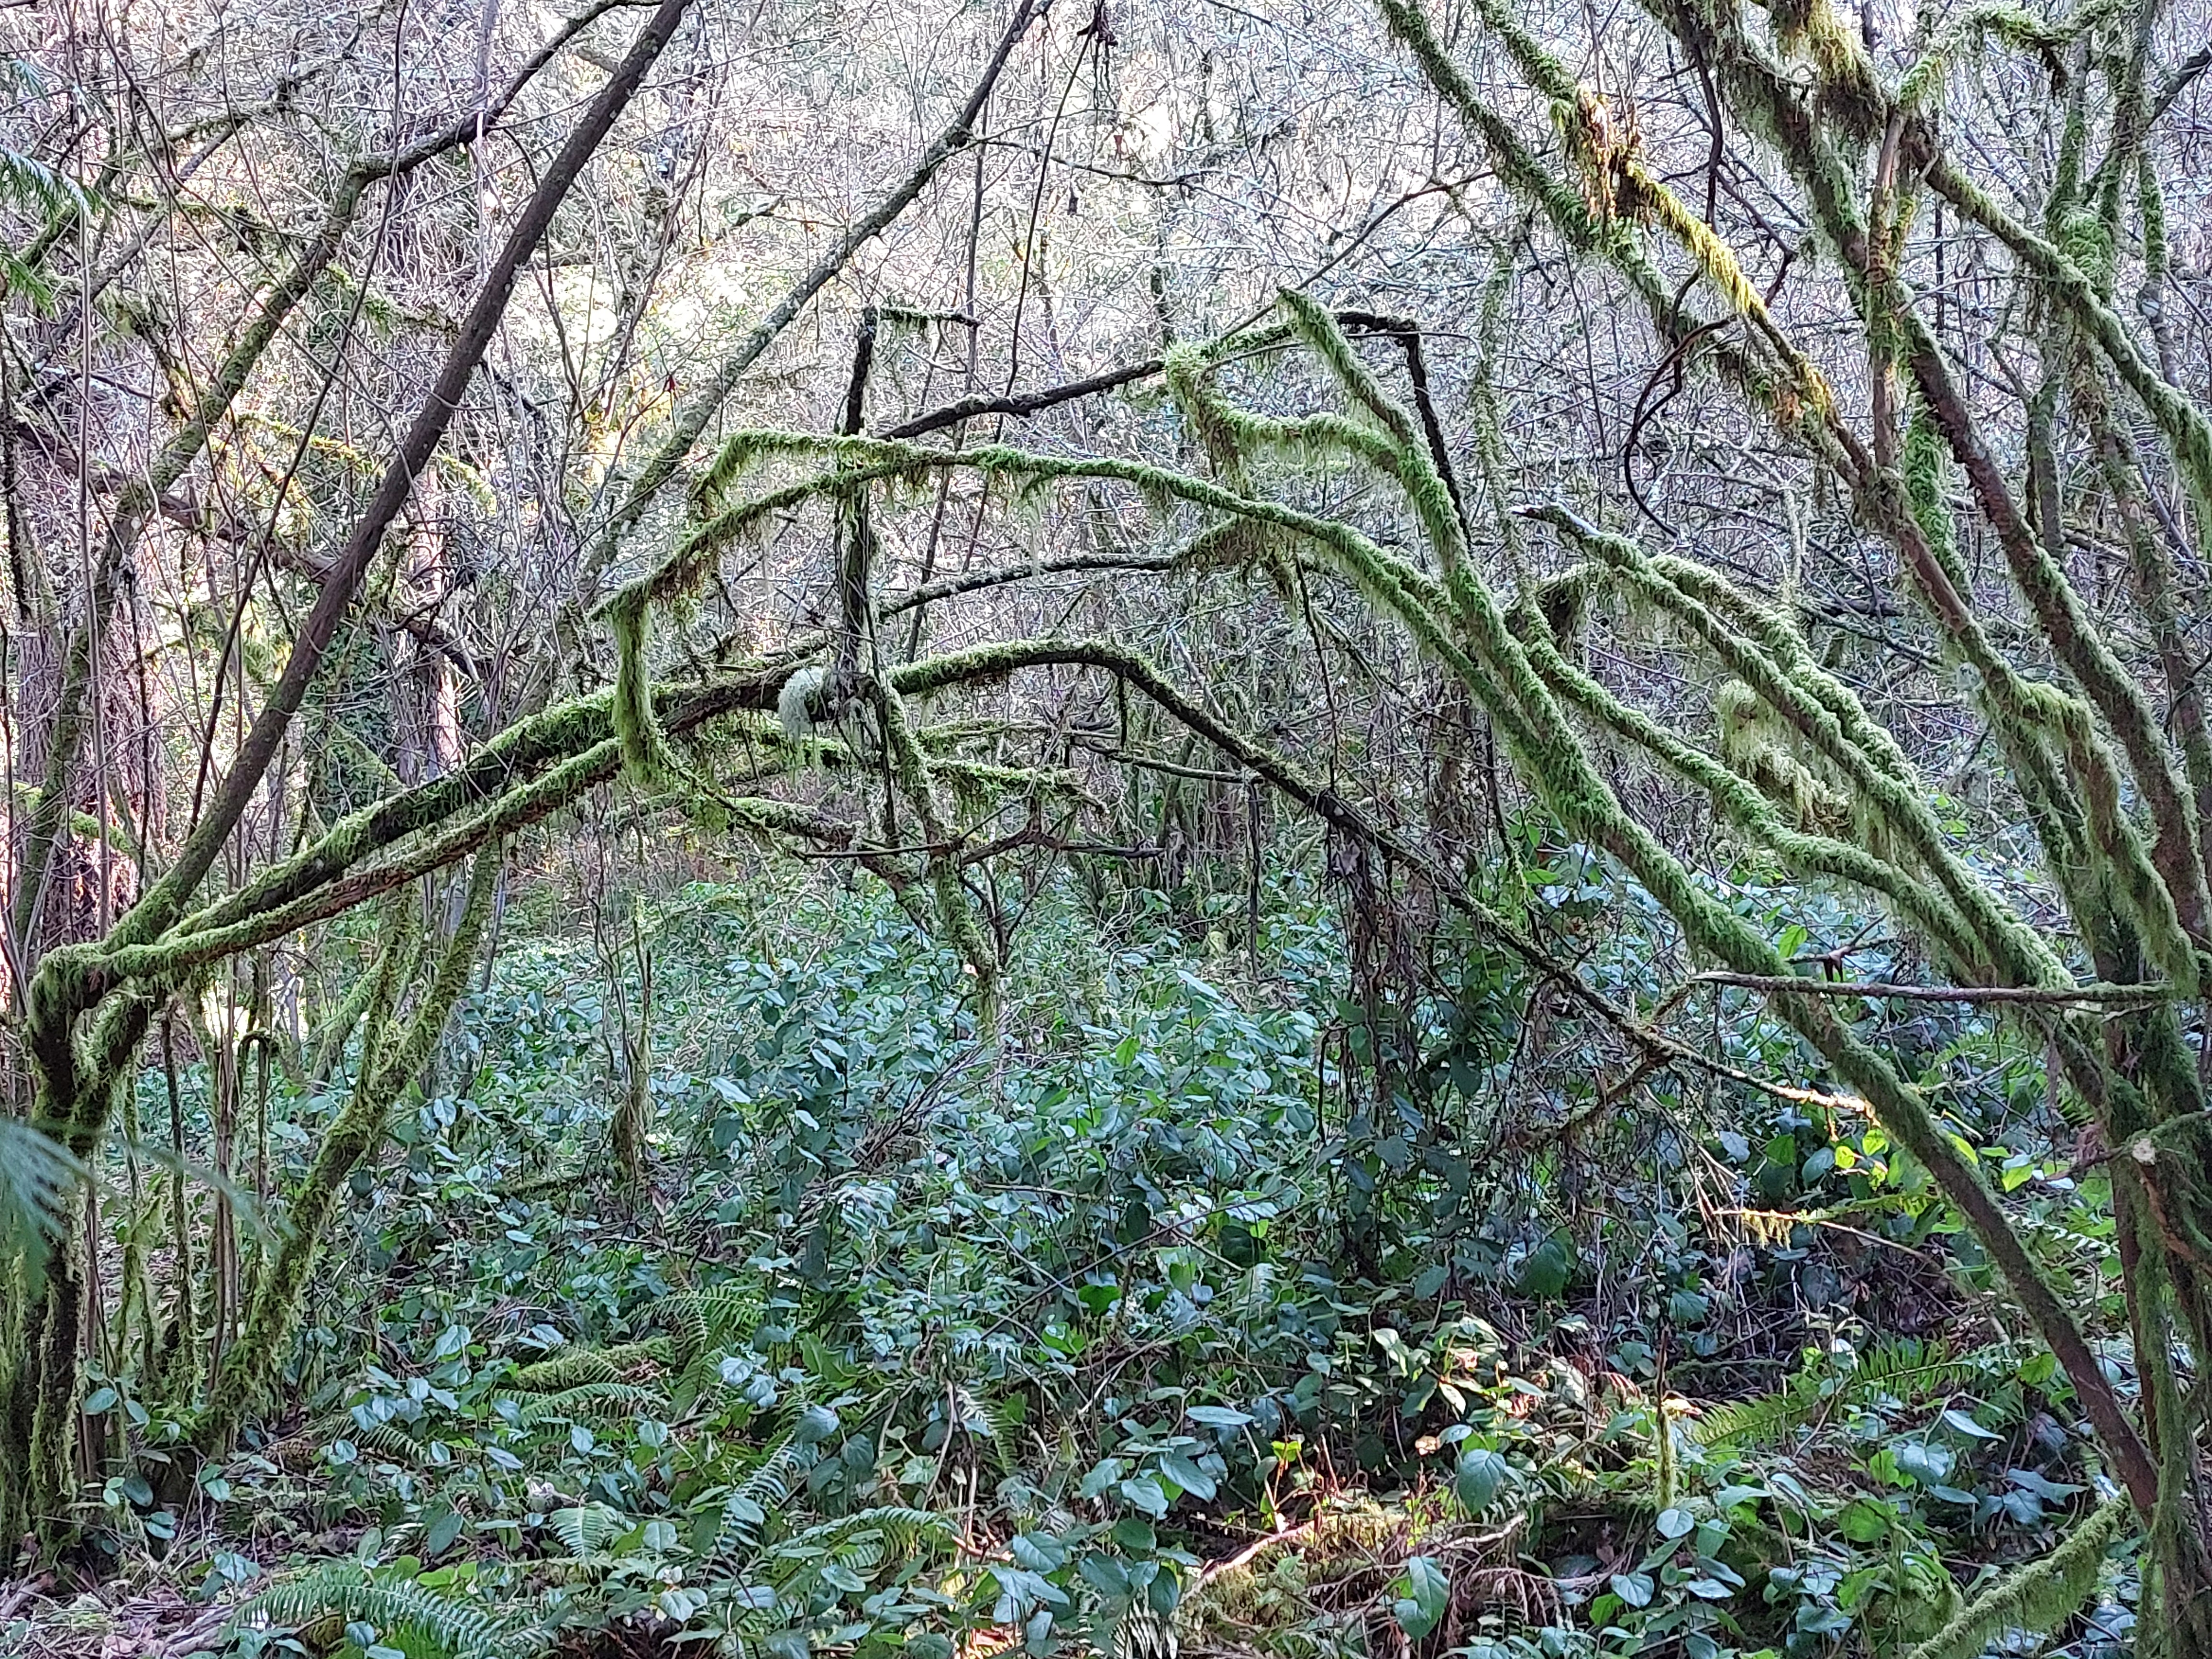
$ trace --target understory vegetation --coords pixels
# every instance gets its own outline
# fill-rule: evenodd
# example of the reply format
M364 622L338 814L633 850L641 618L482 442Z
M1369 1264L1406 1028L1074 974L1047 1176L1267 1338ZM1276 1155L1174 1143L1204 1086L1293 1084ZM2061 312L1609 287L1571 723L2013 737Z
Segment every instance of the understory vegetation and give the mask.
M1607 1085L1583 1019L1539 977L1447 928L1413 979L1364 1003L1351 994L1339 911L1307 883L1177 895L1050 876L1026 894L995 1034L978 1030L971 975L891 902L843 884L665 882L593 936L558 926L559 888L518 879L496 970L459 1003L455 1039L350 1190L281 1384L289 1406L168 1503L142 1477L108 1480L86 1536L109 1571L168 1587L112 1609L83 1595L19 1641L191 1630L207 1652L447 1655L629 1651L684 1639L776 1656L1061 1650L1516 1655L2005 1651L2008 1629L2065 1629L2070 1654L2124 1652L2142 1588L2133 1544L2069 1389L1917 1164L1851 1103L1692 1078L1627 1093ZM2108 1188L2051 1102L2041 1056L1975 1012L1868 1001L1858 1016L1915 1066L2126 1376ZM1577 941L1590 983L1620 993L1679 971L1648 898L1601 858L1528 834L1492 896L1545 936ZM87 1412L160 1462L186 1435L158 1379L183 1364L144 1304L93 1374ZM318 1078L271 1073L251 1154L280 1188L302 1178L356 1055ZM1739 992L1703 992L1712 1057L1765 1079L1799 1076L1793 1040ZM1802 951L1866 933L1862 918L1745 873L1714 890ZM210 1073L194 1064L140 1077L137 1117L208 1130ZM2007 1577L2082 1540L2063 1588L2017 1591ZM609 1160L619 1117L642 1101L634 1185ZM240 1205L248 1283L271 1261L272 1225ZM335 981L366 970L355 938L325 958Z

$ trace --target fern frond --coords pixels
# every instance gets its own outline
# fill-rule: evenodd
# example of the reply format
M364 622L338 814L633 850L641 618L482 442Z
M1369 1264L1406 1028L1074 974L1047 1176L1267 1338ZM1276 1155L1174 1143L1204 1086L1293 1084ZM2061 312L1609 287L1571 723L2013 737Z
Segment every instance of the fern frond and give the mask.
M1015 1428L1005 1402L983 1400L963 1385L953 1390L958 1419L969 1432L987 1443L1001 1475L1012 1472Z
M1712 1407L1689 1427L1691 1438L1701 1445L1770 1443L1827 1410L1884 1397L1905 1405L1962 1392L1983 1382L2009 1358L2003 1349L1984 1349L1954 1357L1942 1342L1901 1339L1881 1342L1861 1355L1852 1373L1824 1384L1810 1372L1802 1374L1776 1393Z
M810 1446L800 1444L800 1425L795 1423L768 1443L759 1462L731 1489L724 1502L724 1515L714 1552L718 1555L750 1549L757 1542L768 1517L778 1512L789 1500L793 1485L812 1462Z
M0 1260L21 1250L28 1259L34 1278L42 1274L46 1249L64 1230L82 1165L60 1144L21 1120L0 1116Z
M1714 1406L1688 1425L1689 1437L1699 1445L1710 1447L1727 1443L1753 1446L1771 1443L1802 1424L1828 1401L1815 1391L1789 1385L1771 1394Z
M1858 1370L1851 1371L1850 1395L1863 1400L1881 1393L1908 1405L1941 1394L1959 1394L1987 1378L1995 1366L2005 1361L2004 1349L1976 1349L1969 1354L1953 1354L1945 1343L1926 1343L1907 1335L1891 1343L1879 1343L1858 1358Z
M738 1492L768 1510L778 1507L789 1500L793 1480L805 1467L806 1459L797 1441L795 1430L780 1436L772 1443L762 1460L737 1486Z
M823 1554L860 1571L878 1565L888 1547L911 1556L924 1540L950 1538L951 1527L945 1517L933 1511L903 1506L878 1506L817 1523L782 1540L767 1553L771 1562Z
M528 1431L551 1424L579 1421L598 1423L617 1422L659 1409L663 1402L657 1390L641 1385L618 1382L598 1382L583 1383L521 1401L516 1419L518 1426Z
M717 1342L725 1344L749 1337L766 1311L763 1302L756 1288L728 1282L697 1290L679 1292L661 1300L655 1311L676 1345L676 1363L688 1366L702 1352Z
M553 1392L586 1383L624 1381L648 1364L665 1363L671 1354L671 1345L664 1339L650 1339L644 1341L622 1344L603 1349L580 1348L569 1350L518 1369L509 1384L518 1390L534 1393Z
M608 1504L594 1502L554 1510L546 1515L546 1522L570 1556L581 1559L602 1552L610 1542L631 1528L630 1518Z
M0 148L0 199L41 209L50 215L94 211L98 199L81 183L32 156L12 149Z
M2130 1499L2121 1494L2106 1500L2051 1553L2013 1570L1991 1584L1933 1637L1912 1650L1907 1659L1978 1659L1993 1640L2008 1630L2042 1635L2056 1628L2095 1592L2106 1551L2130 1509Z
M486 1607L434 1592L414 1583L374 1580L356 1562L331 1562L299 1577L270 1587L241 1605L228 1625L230 1632L274 1626L305 1630L321 1625L362 1621L374 1625L380 1634L398 1636L413 1645L434 1648L452 1659L502 1659L535 1650L532 1636Z
M667 1334L674 1373L669 1381L672 1395L681 1402L702 1397L714 1383L718 1355L747 1342L766 1311L758 1291L731 1281L698 1290L682 1291L662 1299L655 1313Z
M359 1446L398 1462L418 1463L426 1461L426 1449L400 1425L393 1421L371 1422L365 1425L348 1414L333 1428L332 1434L348 1436Z

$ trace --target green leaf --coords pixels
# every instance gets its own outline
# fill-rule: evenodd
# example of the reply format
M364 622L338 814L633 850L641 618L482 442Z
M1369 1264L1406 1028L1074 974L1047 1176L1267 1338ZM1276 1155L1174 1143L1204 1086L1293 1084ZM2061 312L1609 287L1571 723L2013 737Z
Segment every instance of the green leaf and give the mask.
M1949 1476L1957 1459L1950 1448L1936 1442L1905 1440L1893 1443L1890 1448L1899 1472L1922 1486L1942 1483Z
M1132 1516L1121 1516L1113 1523L1109 1534L1115 1542L1126 1551L1139 1554L1148 1554L1157 1547L1157 1536L1151 1524Z
M1668 1298L1668 1317L1673 1323L1682 1326L1695 1326L1702 1323L1707 1316L1710 1306L1709 1298L1694 1290L1679 1289L1671 1292Z
M2048 1502L2061 1503L2081 1492L2083 1487L2076 1484L2052 1481L2035 1471L2023 1468L2013 1468L2007 1471L2007 1479L2012 1484Z
M447 1509L427 1527L423 1535L423 1545L426 1553L434 1557L443 1553L458 1537L465 1524L465 1516L457 1510Z
M1213 1498L1217 1490L1215 1481L1187 1456L1175 1453L1168 1453L1160 1457L1160 1470L1186 1492L1201 1501Z
M1888 1536L1895 1517L1887 1505L1867 1498L1858 1498L1845 1506L1838 1519L1846 1536L1855 1542L1873 1544Z
M1156 1519L1164 1518L1169 1509L1169 1498L1157 1480L1148 1474L1120 1482L1119 1491L1125 1500Z
M1564 1292L1571 1279L1574 1264L1572 1256L1557 1237L1547 1237L1524 1258L1516 1276L1516 1288L1523 1294L1542 1297L1556 1297Z
M1462 1506L1471 1514L1479 1514L1488 1507L1508 1477L1509 1466L1501 1453L1483 1448L1469 1448L1461 1455L1454 1476L1454 1491Z
M1127 1569L1121 1560L1112 1556L1093 1553L1082 1557L1078 1569L1082 1577L1103 1595L1111 1599L1125 1600L1129 1596L1131 1588Z
M1942 1421L1958 1432L1979 1440L1992 1441L2002 1438L2001 1435L1984 1427L1966 1412L1952 1407L1945 1409L1942 1414Z
M1095 1499L1121 1479L1125 1466L1120 1459L1109 1457L1102 1460L1083 1476L1079 1485L1079 1495L1086 1499Z
M803 1446L817 1444L836 1432L840 1425L840 1419L835 1411L825 1406L813 1405L806 1407L800 1414L792 1431L793 1444Z
M1039 1574L1050 1574L1066 1564L1066 1546L1046 1533L1025 1533L1015 1535L1009 1542L1008 1550L1018 1565Z
M1425 1638L1437 1626L1449 1606L1450 1584L1443 1568L1431 1558L1419 1556L1407 1559L1403 1576L1392 1586L1397 1595L1392 1611L1407 1638L1417 1642Z
M1228 1407L1218 1406L1194 1406L1187 1407L1186 1414L1193 1420L1212 1428L1236 1428L1251 1424L1255 1419L1248 1413Z

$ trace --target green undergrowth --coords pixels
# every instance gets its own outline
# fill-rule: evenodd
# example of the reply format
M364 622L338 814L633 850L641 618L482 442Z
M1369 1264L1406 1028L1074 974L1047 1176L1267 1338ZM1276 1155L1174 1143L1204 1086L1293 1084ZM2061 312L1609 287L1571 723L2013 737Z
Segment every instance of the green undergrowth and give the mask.
M1439 934L1425 971L1349 993L1336 906L1295 884L1192 902L1072 882L1024 895L995 1030L979 1029L970 976L887 899L830 885L683 887L641 905L653 984L643 1185L629 1188L608 1150L626 1052L603 961L545 891L518 894L495 975L471 997L432 1093L408 1103L375 1169L360 1173L274 1416L179 1510L130 1480L104 1494L108 1550L236 1611L210 1650L382 1659L552 1652L892 1655L1193 1651L1291 1656L1785 1656L2124 1652L2135 1540L2107 1516L2038 1601L2021 1587L2110 1490L2051 1358L2007 1324L1988 1269L1911 1160L1860 1115L1692 1073L1629 1071L1614 1036L1479 941ZM1868 1006L2086 1310L2116 1332L2111 1226L2100 1176L2078 1170L2037 1055L1961 1010ZM1601 860L1528 839L1501 895L1618 1000L1649 1009L1686 970L1656 907ZM1699 1041L1741 1072L1819 1088L1796 1043L1735 993L1700 994ZM1716 888L1796 956L1868 935L1863 921L1741 872ZM169 1431L131 1365L112 1365L90 1399L158 1461ZM271 1155L304 1164L332 1101L276 1079ZM1869 945L1854 970L1904 975Z

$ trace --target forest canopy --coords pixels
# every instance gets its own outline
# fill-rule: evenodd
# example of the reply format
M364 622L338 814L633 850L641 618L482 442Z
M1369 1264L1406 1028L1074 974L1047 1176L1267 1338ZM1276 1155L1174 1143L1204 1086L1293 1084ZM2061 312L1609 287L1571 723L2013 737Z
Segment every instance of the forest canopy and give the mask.
M729 6L718 0L230 6L42 0L0 7L0 1648L10 1653L428 1659L710 1652L784 1659L1798 1659L2212 1656L2212 110L2197 0L1653 1L1609 11L1509 0Z

